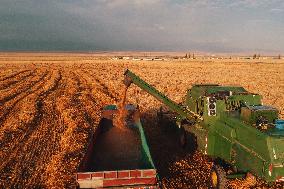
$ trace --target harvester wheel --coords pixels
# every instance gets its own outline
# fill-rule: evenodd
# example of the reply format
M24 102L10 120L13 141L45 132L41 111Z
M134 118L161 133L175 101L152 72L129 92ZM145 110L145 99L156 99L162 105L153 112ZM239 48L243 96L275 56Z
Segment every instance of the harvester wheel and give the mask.
M215 189L227 189L227 181L226 174L224 170L221 166L217 165L213 165L212 170L211 168L210 178L211 186Z
M181 127L179 134L179 143L180 145L183 149L186 148L187 144L187 136L186 131L182 128Z

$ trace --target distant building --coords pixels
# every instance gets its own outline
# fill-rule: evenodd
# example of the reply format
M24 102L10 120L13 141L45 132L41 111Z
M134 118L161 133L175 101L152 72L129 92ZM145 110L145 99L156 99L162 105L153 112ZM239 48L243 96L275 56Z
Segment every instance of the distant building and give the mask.
M138 61L143 59L136 57L135 57L131 60Z
M154 59L152 58L145 58L142 60L151 61Z
M154 61L163 61L165 59L159 58L154 58Z

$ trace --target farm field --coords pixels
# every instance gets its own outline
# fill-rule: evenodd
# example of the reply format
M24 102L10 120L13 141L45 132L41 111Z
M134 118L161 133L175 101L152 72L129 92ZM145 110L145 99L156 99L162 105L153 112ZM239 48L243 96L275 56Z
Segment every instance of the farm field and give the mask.
M86 150L88 139L96 128L100 119L101 108L108 104L117 104L122 97L123 90L123 74L125 70L129 69L177 102L181 102L188 88L195 83L212 83L242 86L252 92L261 94L265 104L274 106L280 110L281 118L284 119L284 60L248 60L244 61L232 60L190 60L144 61L111 60L106 57L100 58L87 54L65 54L1 53L0 58L0 174L0 188L75 188L74 174ZM142 115L142 120L152 155L165 188L185 188L189 186L203 188L208 186L211 162L208 158L198 153L190 156L178 148L174 137L169 134L164 134L157 123L156 112L162 104L132 84L127 93L127 103L139 104ZM245 186L246 180L232 180L231 188ZM267 184L258 179L257 188L268 188ZM282 186L275 184L270 188L278 188Z

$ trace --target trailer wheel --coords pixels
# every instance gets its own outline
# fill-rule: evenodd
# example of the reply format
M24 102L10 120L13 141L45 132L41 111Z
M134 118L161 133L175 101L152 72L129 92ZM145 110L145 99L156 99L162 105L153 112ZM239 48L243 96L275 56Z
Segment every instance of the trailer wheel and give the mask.
M179 143L180 145L183 149L186 148L187 144L187 136L186 131L182 128L181 127L179 134Z
M224 170L221 166L217 165L213 165L212 170L211 168L210 178L211 186L215 189L227 189L227 181L226 174Z

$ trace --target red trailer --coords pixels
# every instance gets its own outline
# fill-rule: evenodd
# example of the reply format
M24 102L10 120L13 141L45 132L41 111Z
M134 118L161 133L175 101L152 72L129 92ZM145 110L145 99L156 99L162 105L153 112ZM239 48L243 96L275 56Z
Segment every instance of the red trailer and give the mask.
M116 105L110 105L105 107L102 113L102 118L99 125L89 143L88 150L79 167L76 177L77 183L79 188L156 188L160 188L158 175L156 169L152 160L143 129L139 116L139 112L134 105L126 105L127 114L126 123L126 127L122 129L113 125L113 119L116 115L118 111Z

